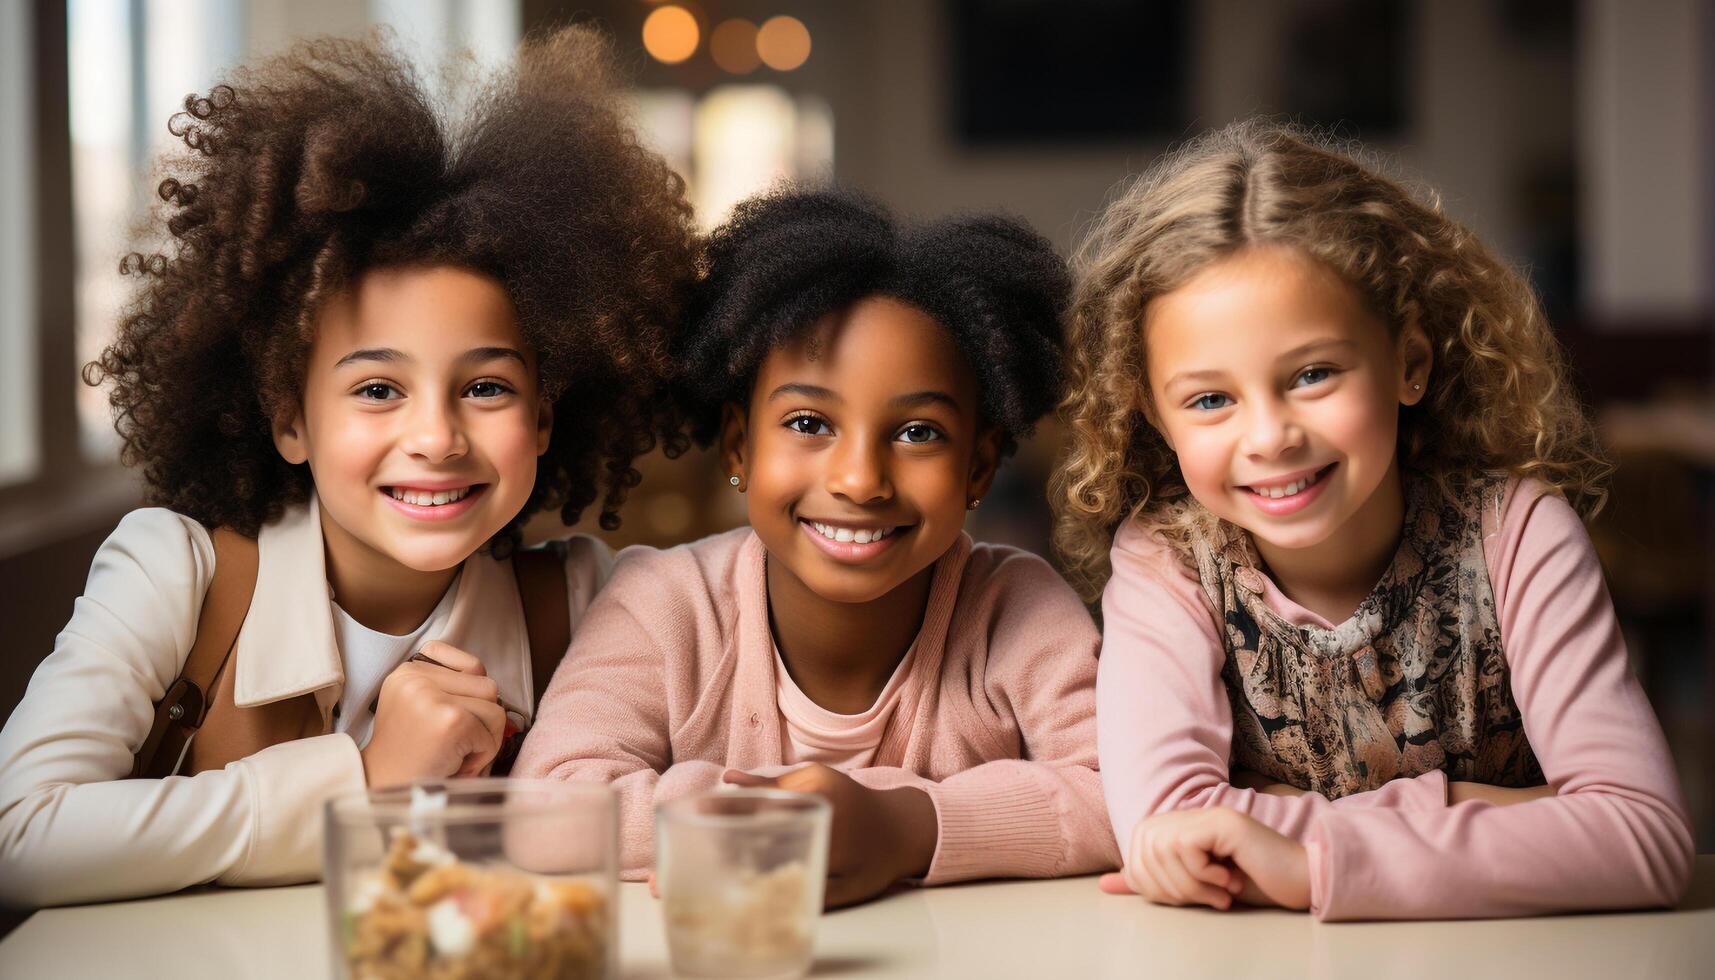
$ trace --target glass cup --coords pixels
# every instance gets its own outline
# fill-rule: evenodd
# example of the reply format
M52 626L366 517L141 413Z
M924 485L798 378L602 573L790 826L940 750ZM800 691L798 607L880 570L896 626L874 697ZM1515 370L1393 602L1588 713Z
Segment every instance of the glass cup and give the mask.
M484 778L439 781L349 795L330 801L325 807L324 868L335 974L340 977L439 976L604 978L616 976L618 823L615 796L607 786L549 780Z
M823 903L831 813L830 804L820 796L776 790L740 789L709 792L664 803L656 809L656 875L663 906L669 950L674 971L683 976L731 978L792 978L804 976L812 963L814 931Z

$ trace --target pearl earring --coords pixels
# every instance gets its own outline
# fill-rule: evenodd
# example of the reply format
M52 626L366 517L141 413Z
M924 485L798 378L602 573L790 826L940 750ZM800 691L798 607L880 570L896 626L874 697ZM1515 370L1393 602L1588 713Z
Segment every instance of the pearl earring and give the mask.
M735 475L729 477L729 483L735 487L739 486L741 481L739 476Z
M1419 383L1412 383L1412 391L1421 391L1423 386Z

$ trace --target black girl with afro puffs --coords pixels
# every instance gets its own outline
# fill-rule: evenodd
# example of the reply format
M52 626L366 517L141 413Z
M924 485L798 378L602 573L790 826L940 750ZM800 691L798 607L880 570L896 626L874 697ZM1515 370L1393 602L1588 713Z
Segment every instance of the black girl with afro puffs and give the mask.
M29 906L167 892L198 883L270 884L318 876L320 807L331 795L426 778L484 774L533 717L534 695L552 670L532 663L532 638L574 628L611 564L603 544L582 535L520 552L520 523L547 508L569 523L593 505L607 528L638 477L632 461L664 440L672 452L685 442L668 385L671 336L696 275L695 245L682 183L630 130L605 41L575 27L533 40L458 113L442 109L385 39L309 42L188 99L169 125L185 149L164 161L159 222L167 250L124 261L140 286L111 346L87 373L110 386L126 461L143 469L152 506L127 516L97 555L85 596L0 737L0 901ZM153 780L143 745L165 691L180 677L203 620L205 595L255 584L241 615L197 738ZM526 616L520 589L558 622Z
M849 192L783 190L745 202L706 245L705 268L677 354L691 436L718 449L733 492L743 494L750 526L666 551L628 549L542 701L542 717L519 755L518 772L610 783L621 795L624 871L638 877L648 868L654 804L723 783L819 792L834 805L826 897L831 906L866 900L909 878L933 884L970 878L1083 874L1115 863L1095 763L1094 679L1099 638L1085 608L1044 559L1010 547L973 543L962 530L1004 457L1056 402L1068 281L1062 261L1039 235L1012 219L980 215L902 226L877 204Z

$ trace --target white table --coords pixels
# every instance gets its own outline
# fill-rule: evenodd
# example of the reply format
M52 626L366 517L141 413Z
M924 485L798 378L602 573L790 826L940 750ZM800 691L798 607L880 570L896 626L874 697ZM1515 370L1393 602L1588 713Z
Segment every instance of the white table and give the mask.
M1693 891L1678 910L1472 922L1319 924L1302 914L1257 910L1230 913L1152 906L1134 898L1103 895L1092 878L1037 882L1003 882L910 891L824 917L819 928L815 976L989 978L1030 977L1329 977L1475 980L1482 977L1703 978L1715 975L1715 856L1699 856ZM0 979L164 976L168 978L320 977L330 970L322 890L318 885L264 890L205 890L146 900L38 912L0 945ZM625 978L669 977L659 907L641 885L624 885L621 897L621 956Z

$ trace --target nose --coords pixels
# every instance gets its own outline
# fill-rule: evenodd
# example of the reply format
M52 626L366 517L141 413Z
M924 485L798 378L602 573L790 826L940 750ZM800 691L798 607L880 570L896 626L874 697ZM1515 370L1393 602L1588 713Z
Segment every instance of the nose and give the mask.
M1245 425L1242 449L1251 457L1261 459L1276 458L1304 445L1304 431L1286 404L1276 400L1252 400Z
M455 402L431 396L420 396L407 414L405 422L406 429L401 440L401 447L413 457L432 463L438 463L463 456L468 450L468 443Z
M887 469L884 450L871 440L860 438L840 439L832 449L826 473L826 486L830 493L860 504L866 504L891 498L893 491Z

